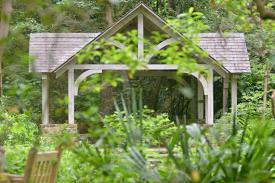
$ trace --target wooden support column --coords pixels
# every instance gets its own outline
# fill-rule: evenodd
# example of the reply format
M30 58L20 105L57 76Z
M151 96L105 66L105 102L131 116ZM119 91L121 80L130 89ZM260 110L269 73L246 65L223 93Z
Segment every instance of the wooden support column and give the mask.
M190 86L193 92L193 96L191 100L190 106L191 112L191 118L192 122L196 122L197 118L197 95L196 97L197 93L197 79L193 77L191 77L190 82Z
M74 69L69 69L68 72L68 123L70 124L74 124Z
M199 123L201 121L203 121L204 117L204 94L202 85L198 79L197 84L197 100L198 104L197 105L198 109L197 110L198 115L198 119Z
M235 76L233 75L231 79L231 110L233 114L236 110L237 104L237 76Z
M208 95L205 96L205 114L206 124L208 124L212 125L214 122L214 99L213 94L214 90L213 83L213 70L214 69L210 68L208 70L208 76L207 80L208 84Z
M144 41L143 43L144 35L144 18L143 14L139 14L138 17L138 59L143 59L144 55Z
M223 80L223 113L224 115L227 111L228 113L228 100L229 84L229 78L227 77L226 76Z
M42 74L42 124L47 125L49 124L49 75L47 74Z

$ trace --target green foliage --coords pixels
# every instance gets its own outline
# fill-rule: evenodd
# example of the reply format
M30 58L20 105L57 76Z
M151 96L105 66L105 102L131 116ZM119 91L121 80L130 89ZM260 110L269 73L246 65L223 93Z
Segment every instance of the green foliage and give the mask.
M232 132L232 126L233 128L232 121L232 114L230 113L226 113L220 118L216 120L214 126L213 124L213 128L210 128L207 134L207 136L212 143L213 144L218 144L216 145L224 144L225 142L231 134ZM237 125L237 128L239 128L239 125Z
M15 145L10 145L4 146L5 152L5 172L22 175L24 174L24 169L28 155L28 153L31 147L28 143L28 145L17 144Z
M135 121L135 115L139 115L139 112L132 110L135 106L131 106L131 111L126 118L126 111L121 111L122 118L118 117L119 112L105 118L104 123L108 128L93 129L90 136L99 135L95 143L91 144L90 140L82 140L74 146L70 145L67 135L58 134L51 136L42 137L39 149L43 151L52 150L57 143L66 135L66 139L61 141L66 144L68 149L63 152L58 177L58 182L152 182L172 182L176 181L193 182L255 182L270 181L274 170L274 140L275 127L273 123L268 121L261 123L257 121L246 121L246 123L232 122L232 118L229 114L221 119L212 127L206 129L202 128L197 125L179 126L166 127L164 126L171 123L168 119L166 114L157 115L157 116L152 115L152 111L146 108L142 110L142 132L143 146L139 143L133 143L126 147L124 142L129 142L128 138L136 135L135 129L135 122L139 122L139 118ZM13 140L17 143L5 145L6 157L6 172L22 174L29 149L32 145L21 141L21 137L17 136L18 140ZM160 146L166 144L168 139L168 157L163 157L159 156L160 161L157 165L152 166L150 159L152 152L148 151L144 147ZM129 128L129 119L131 119L133 129L125 131L122 125L125 124ZM129 132L133 134L125 134Z
M2 145L5 144L18 144L16 143L23 144L29 144L33 142L38 133L38 129L36 125L31 120L30 114L26 113L22 114L13 114L6 111L2 111L0 114L0 121L1 119L0 128L0 140Z
M179 127L178 130L173 139L168 147L170 159L176 167L177 170L175 175L175 179L187 182L262 182L271 181L274 173L274 149L273 142L274 144L274 125L272 129L272 123L268 122L260 125L257 121L255 125L250 127L249 132L245 126L237 137L233 132L224 143L218 147L212 145L205 134L205 131L195 126ZM180 156L176 156L172 151L177 144L179 144L182 152ZM195 140L195 144L190 145L191 140ZM247 121L248 124L254 121Z
M181 33L182 33L188 38L198 38L196 34L204 32L208 30L209 30L209 26L204 23L203 20L205 18L203 13L199 12L195 12L193 7L191 7L188 11L187 13L183 13L178 15L176 19L174 19L168 20L168 24L175 28L175 29Z
M88 182L134 182L138 179L133 167L132 163L127 160L126 154L110 148L107 149L96 147L85 142L78 145L75 149L74 153L65 153L64 158L61 165L61 170L59 176L59 182Z
M142 118L143 130L143 144L153 147L157 146L164 147L167 143L174 133L176 129L174 122L170 121L167 114L164 114L154 115L154 111L149 109L145 107L143 110ZM121 139L120 143L125 144L126 144L125 140L126 136L125 135L125 131L122 124L119 119L118 113L117 112L111 115L105 116L104 121L106 125L106 127L112 128L114 132L114 135ZM125 113L123 113L123 117L122 119L124 123L127 123L127 118L131 118L133 131L134 130L139 128L139 121L135 120L133 115L126 117Z

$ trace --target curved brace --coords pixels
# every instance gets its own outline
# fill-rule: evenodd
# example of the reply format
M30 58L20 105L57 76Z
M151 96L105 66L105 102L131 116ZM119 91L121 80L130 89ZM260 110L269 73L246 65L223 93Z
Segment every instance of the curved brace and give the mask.
M173 43L177 41L179 41L175 38L170 38L168 39L167 39L163 41L157 45L155 46L154 50L156 50L156 51L160 50ZM145 62L149 62L150 60L153 56L153 54L149 54L150 55L147 55L145 60L147 61Z
M115 46L120 49L122 49L126 47L123 43L116 41L112 39L108 39L109 42Z
M108 43L110 43L114 46L120 49L123 49L127 47L122 43L117 41L116 41L112 39L108 39L106 40L110 42ZM133 56L136 60L137 59L137 55L133 54Z
M202 85L204 93L204 95L208 95L208 83L204 76L200 75L197 73L192 73L191 75L198 79Z
M76 80L74 86L74 95L76 96L78 95L78 91L80 83L86 79L88 77L95 74L102 73L102 70L90 70L83 72Z
M171 38L167 39L158 44L155 48L155 50L160 50L169 45L173 43L179 41L175 38Z

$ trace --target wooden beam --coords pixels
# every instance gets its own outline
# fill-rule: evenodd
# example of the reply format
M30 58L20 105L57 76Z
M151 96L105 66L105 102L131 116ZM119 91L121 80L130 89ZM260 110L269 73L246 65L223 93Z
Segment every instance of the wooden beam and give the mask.
M139 14L138 17L138 59L141 60L143 59L144 55L144 19L143 14Z
M144 6L141 9L142 14L148 19L160 28L166 33L171 36L175 37L179 36L179 32L178 34L175 29L172 28L174 27L169 26L164 20L157 15L151 10L148 8Z
M49 124L49 75L47 74L42 74L42 124L46 125Z
M69 70L68 71L68 123L70 124L74 124L74 71L75 70L71 69Z
M108 70L112 71L121 70L129 70L129 68L127 65L123 64L77 64L72 66L72 69L83 70ZM172 70L176 71L178 67L177 65L171 64L149 64L144 67L137 68L137 70ZM200 67L204 67L207 65L203 64L199 64Z
M163 76L168 77L175 77L176 75L176 71L161 71L157 70L155 71L137 71L135 75L137 76L141 76L154 77L159 77Z

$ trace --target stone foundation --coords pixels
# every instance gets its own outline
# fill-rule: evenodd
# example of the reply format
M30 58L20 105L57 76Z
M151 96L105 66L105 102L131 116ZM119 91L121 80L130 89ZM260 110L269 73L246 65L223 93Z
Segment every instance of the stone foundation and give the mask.
M50 124L44 125L46 124L42 124L40 125L41 131L43 134L60 133L65 132L72 133L76 133L78 132L78 128L77 124Z

